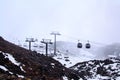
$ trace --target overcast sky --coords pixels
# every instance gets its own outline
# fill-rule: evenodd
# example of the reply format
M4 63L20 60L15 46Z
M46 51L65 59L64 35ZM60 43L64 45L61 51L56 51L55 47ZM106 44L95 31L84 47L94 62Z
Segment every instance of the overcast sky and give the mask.
M53 31L57 31L61 33L62 35L58 37L58 40L73 40L77 41L77 39L80 39L94 41L102 43L109 43L120 42L120 0L0 0L0 36L2 36L6 39L12 41L19 40L23 40L27 37L32 37L40 39L45 38L52 38L54 37L49 34Z

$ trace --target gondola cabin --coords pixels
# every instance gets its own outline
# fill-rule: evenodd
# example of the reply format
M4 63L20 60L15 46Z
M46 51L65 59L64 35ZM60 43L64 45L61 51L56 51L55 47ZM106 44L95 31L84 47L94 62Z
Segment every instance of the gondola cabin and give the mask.
M82 48L82 42L81 44L78 40L77 48Z
M90 45L89 40L85 45L86 50L87 49L91 48L91 43ZM82 43L78 42L80 41L78 39L77 48L82 48L83 47Z
M88 40L88 44L87 42L85 46L87 49L91 48L91 46Z

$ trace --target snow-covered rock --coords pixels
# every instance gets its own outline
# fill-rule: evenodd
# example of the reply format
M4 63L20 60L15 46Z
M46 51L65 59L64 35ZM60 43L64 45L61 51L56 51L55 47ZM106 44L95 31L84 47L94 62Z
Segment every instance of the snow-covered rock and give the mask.
M108 58L110 59L100 60L93 60L87 61L80 63L77 64L71 67L70 68L78 72L79 76L84 80L86 79L87 80L119 80L120 78L120 59L114 58Z

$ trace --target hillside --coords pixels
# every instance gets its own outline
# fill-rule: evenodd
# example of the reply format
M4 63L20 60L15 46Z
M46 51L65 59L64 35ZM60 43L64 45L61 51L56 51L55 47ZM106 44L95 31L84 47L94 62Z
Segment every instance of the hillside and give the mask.
M0 38L0 80L9 80L7 79L12 80L63 80L65 75L67 78L76 79L74 80L78 79L78 78L74 71L69 69L65 68L62 64L55 60L50 57L47 57L34 51L30 51L16 45L9 42L5 40L1 37ZM74 78L73 76L74 74ZM47 79L44 79L45 78Z
M81 49L78 52L74 53L78 55L75 55L69 51L68 50L65 54L63 50L57 51L58 56L53 57L55 58L48 57L35 51L30 51L24 48L18 46L5 40L1 37L0 38L0 80L120 80L120 59L116 57L112 57L107 59L101 60L95 60L93 54L90 53L89 50ZM107 50L106 53L107 55ZM69 49L71 50L71 48ZM65 64L67 65L64 65ZM70 67L71 66L73 67Z

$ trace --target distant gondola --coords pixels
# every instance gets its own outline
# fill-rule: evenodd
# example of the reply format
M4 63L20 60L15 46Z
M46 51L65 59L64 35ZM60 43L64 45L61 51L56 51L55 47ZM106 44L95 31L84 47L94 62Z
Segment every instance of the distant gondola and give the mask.
M82 48L82 43L79 42L79 39L78 42L77 46L78 48Z
M87 49L91 48L91 46L89 42L89 40L87 44L86 42L86 47Z

